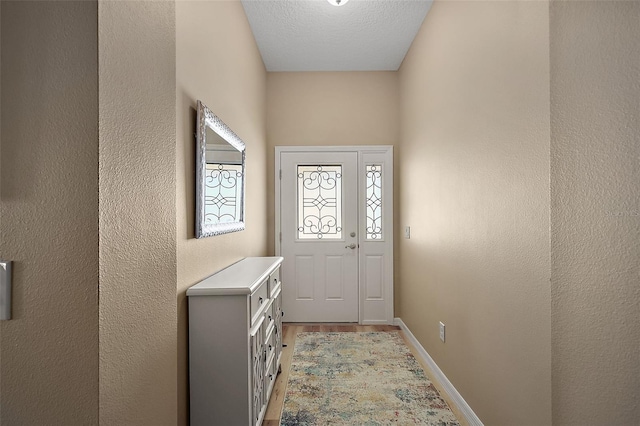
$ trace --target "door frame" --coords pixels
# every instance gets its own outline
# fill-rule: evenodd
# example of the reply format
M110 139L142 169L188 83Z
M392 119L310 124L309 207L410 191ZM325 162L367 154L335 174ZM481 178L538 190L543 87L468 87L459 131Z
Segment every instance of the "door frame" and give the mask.
M274 235L276 255L281 256L281 183L281 153L290 153L333 152L356 152L358 156L358 180L357 184L358 192L358 242L363 244L362 220L364 219L365 213L360 201L364 195L364 182L360 173L370 161L365 161L368 154L378 158L384 158L385 175L383 192L385 199L383 208L384 214L384 229L390 230L385 233L385 253L382 289L384 296L380 299L372 299L367 296L367 289L364 283L363 271L365 267L363 260L364 250L358 250L358 312L359 324L393 324L394 318L394 255L393 251L394 241L394 221L393 210L394 206L393 191L394 187L393 174L393 145L357 145L355 146L276 146L274 174L275 190L274 212L275 220L275 231ZM367 306L383 301L383 308L384 313L373 318L367 318Z

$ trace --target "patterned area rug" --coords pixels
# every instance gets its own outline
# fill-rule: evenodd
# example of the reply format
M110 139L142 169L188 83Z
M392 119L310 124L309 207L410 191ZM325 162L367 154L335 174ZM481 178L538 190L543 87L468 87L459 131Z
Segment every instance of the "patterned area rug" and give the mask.
M459 424L451 411L427 377L398 332L306 332L297 334L282 416L280 425L384 425L389 424L454 426Z

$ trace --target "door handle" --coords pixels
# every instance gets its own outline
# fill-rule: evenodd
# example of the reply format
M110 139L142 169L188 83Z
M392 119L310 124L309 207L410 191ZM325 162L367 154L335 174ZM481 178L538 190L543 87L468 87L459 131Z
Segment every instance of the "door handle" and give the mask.
M350 245L346 245L345 248L355 249L357 247L356 243L351 243Z

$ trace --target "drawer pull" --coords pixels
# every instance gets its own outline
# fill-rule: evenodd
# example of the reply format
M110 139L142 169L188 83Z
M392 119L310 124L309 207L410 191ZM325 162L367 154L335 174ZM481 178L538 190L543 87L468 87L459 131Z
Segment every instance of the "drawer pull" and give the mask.
M259 303L262 304L264 300L263 297L259 297Z

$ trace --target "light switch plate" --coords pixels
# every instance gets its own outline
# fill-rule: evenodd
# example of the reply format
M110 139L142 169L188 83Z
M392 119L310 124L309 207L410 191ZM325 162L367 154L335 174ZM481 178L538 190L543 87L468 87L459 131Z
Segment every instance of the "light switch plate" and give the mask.
M0 261L0 320L11 320L11 297L12 275L12 261Z
M406 226L405 229L405 236L404 234L405 239L410 239L410 226Z

